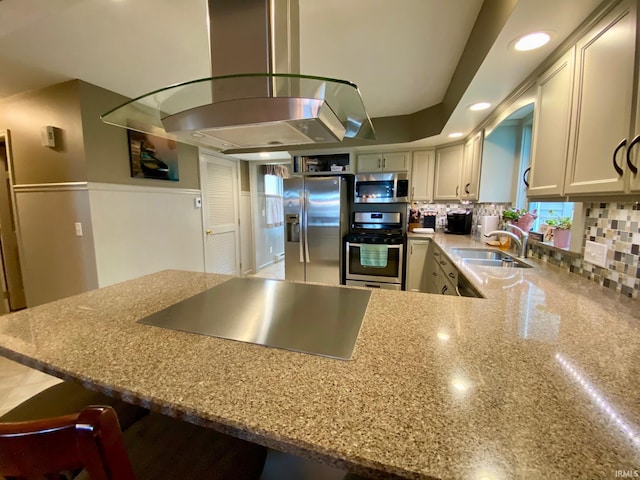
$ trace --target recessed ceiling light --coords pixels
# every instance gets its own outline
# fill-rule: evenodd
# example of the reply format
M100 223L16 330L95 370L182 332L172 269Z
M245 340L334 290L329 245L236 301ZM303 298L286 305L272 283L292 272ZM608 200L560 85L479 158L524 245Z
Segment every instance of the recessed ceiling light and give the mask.
M543 46L549 42L551 38L550 34L546 32L535 32L523 36L515 40L515 42L513 45L514 49L520 51L526 51L533 50L539 48Z
M449 340L450 336L445 332L439 332L437 335L437 336L440 340L445 341Z
M487 109L491 107L491 104L487 102L479 102L469 106L469 110L474 111L479 111Z
M448 137L451 138L458 138L463 136L463 133L461 132L455 132L448 134Z

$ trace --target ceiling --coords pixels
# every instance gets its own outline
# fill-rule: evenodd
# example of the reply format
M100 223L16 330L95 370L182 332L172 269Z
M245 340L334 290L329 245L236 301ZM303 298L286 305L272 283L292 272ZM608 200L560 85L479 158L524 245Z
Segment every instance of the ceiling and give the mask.
M0 98L76 78L130 97L135 97L168 85L209 76L210 65L207 28L206 0L2 0L0 8ZM300 27L301 73L346 79L358 84L370 117L380 117L409 114L442 102L482 5L482 0L300 0ZM468 133L487 115L488 111L471 114L466 107L475 101L484 100L496 105L530 74L539 63L599 4L601 0L518 0L512 13L446 124L444 132L459 131ZM536 52L516 53L508 45L518 36L537 29L552 30L552 43ZM411 146L443 143L447 137L440 135L415 142Z

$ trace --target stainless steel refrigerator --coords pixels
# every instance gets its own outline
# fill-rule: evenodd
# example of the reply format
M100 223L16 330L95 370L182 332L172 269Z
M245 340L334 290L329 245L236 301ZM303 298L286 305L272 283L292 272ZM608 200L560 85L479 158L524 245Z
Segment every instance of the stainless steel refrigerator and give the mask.
M343 239L349 229L349 196L350 186L353 180L353 176L307 176L284 179L285 248L285 279L290 280L313 282L338 285L342 283L343 271L342 261Z

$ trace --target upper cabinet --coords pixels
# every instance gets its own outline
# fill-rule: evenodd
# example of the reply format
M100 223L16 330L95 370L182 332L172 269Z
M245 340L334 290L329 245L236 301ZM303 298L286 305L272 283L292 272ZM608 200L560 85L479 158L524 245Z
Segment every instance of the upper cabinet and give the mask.
M411 175L411 201L432 201L434 197L433 192L435 165L435 154L434 150L413 151Z
M564 194L605 193L621 193L625 190L626 150L631 127L634 87L634 66L636 42L636 1L626 0L615 8L576 44L576 61L572 115L573 126L569 136L569 157L567 165Z
M484 135L484 131L480 131L467 140L465 144L462 172L460 196L461 200L478 200L479 196L480 170L482 155Z
M434 200L459 200L460 188L461 172L464 154L464 143L436 149L435 179L434 186Z
M528 197L559 196L563 194L565 167L567 161L574 59L574 50L573 48L540 77L537 82L537 93L534 117L531 168L528 178Z
M393 152L389 153L357 154L357 172L403 172L408 171L409 167L410 152Z

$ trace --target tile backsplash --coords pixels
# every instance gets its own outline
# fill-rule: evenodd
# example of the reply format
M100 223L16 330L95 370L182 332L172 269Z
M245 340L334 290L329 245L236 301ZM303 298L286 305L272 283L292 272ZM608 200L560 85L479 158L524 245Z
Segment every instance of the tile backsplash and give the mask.
M607 269L584 262L580 267L574 267L572 271L595 281L628 297L638 298L640 291L640 205L636 202L631 203L595 203L585 204L586 212L585 228L583 244L588 240L607 245L608 249L607 262Z

